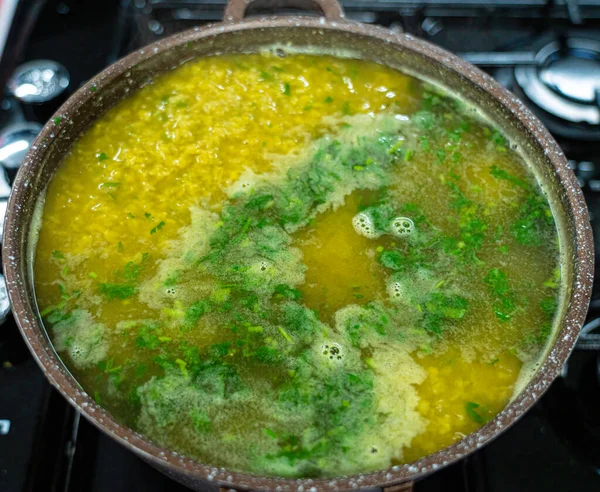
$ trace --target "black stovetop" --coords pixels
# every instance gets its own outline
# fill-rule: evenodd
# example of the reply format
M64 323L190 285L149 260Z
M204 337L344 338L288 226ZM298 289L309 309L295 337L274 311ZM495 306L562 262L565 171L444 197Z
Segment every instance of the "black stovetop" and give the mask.
M0 329L0 492L42 491L46 492L103 491L186 491L101 433L79 415L47 382L26 348L12 317ZM517 491L599 491L600 483L600 347L584 340L571 356L562 376L521 420L492 443L471 456L416 483L416 492L443 491L494 492ZM34 59L52 59L64 65L70 73L69 93L118 57L161 37L192 26L220 20L225 0L85 0L75 1L35 0L20 2L4 54L0 54L0 88L17 64ZM516 84L511 60L534 55L539 48L551 41L578 38L600 39L600 0L474 1L343 0L350 18L401 29L430 40L450 50L472 57L474 52L504 53L503 68L490 66L486 68L504 84L522 96ZM551 128L579 176L590 210L595 234L600 234L600 154L599 126L567 124L534 107ZM34 109L3 95L0 89L0 134L10 123L22 118L40 122L55 109L56 102ZM588 322L600 317L600 301L593 301ZM487 63L485 55L478 61Z

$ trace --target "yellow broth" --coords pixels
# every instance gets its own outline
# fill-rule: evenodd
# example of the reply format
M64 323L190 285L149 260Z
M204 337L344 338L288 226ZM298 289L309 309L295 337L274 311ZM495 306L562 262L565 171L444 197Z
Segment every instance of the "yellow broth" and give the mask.
M160 77L106 113L74 145L48 186L35 258L36 296L56 349L86 390L117 418L161 444L212 465L260 474L287 476L332 476L381 469L435 452L482 426L506 405L524 368L537 360L551 331L559 280L557 235L547 202L523 161L502 135L466 106L413 78L371 62L314 55L288 54L282 57L267 53L198 59Z

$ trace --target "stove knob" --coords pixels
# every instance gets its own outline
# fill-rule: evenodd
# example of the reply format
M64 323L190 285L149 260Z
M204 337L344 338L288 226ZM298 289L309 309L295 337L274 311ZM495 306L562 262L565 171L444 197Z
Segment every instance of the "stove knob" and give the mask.
M8 81L8 93L24 104L25 118L31 120L46 121L54 113L66 98L66 91L70 82L70 75L64 66L52 60L34 60L21 65L17 68Z
M16 169L20 166L25 156L41 129L41 124L30 122L24 122L11 125L0 131L0 164L14 173ZM3 195L2 184L0 179L0 199Z

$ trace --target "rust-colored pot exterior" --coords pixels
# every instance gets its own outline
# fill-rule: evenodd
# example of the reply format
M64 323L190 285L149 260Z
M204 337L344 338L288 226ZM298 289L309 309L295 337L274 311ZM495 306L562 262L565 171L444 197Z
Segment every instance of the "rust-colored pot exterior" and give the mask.
M62 106L56 115L61 118L46 124L26 158L15 181L9 203L4 232L3 263L13 312L28 346L50 382L87 418L100 429L171 477L196 490L215 490L219 487L258 490L339 490L381 487L412 481L439 468L456 461L487 443L516 421L543 393L558 374L574 345L587 311L593 277L593 240L586 207L580 188L559 147L537 119L506 90L486 74L448 52L406 34L397 34L385 29L345 21L336 0L312 0L329 18L279 17L242 20L248 0L234 0L228 8L224 23L180 33L138 51L114 64L86 84ZM492 421L454 445L412 463L378 472L329 480L296 480L254 476L205 465L163 448L119 423L84 392L54 351L39 315L34 295L31 228L35 207L57 167L76 138L110 107L161 72L172 69L191 58L225 53L250 52L273 44L330 53L345 53L384 64L431 81L475 104L519 147L548 194L559 230L563 268L563 300L559 308L559 324L554 338L526 387Z

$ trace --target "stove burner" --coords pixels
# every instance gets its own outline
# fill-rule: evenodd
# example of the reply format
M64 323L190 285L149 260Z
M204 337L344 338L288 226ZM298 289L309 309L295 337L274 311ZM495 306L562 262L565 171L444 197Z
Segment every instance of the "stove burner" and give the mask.
M23 160L41 129L41 125L34 122L23 122L16 123L4 129L0 133L0 164L9 169L13 170L18 168ZM2 195L2 189L0 186L0 198Z
M591 350L595 351L600 350L600 333L595 333L600 326L600 318L595 318L584 326L581 331L577 343L576 348L583 350ZM592 301L592 309L594 302L599 303L596 301ZM600 371L599 374L599 384L600 382Z
M36 60L24 64L19 67L8 82L8 87L11 93L19 100L27 104L40 104L51 100L62 94L69 85L70 79L69 74L64 66L51 60Z
M590 125L600 125L600 41L580 38L568 38L562 41L555 41L543 47L535 56L535 65L515 67L515 79L527 97L540 108L554 116L572 123L586 123Z

